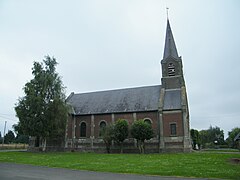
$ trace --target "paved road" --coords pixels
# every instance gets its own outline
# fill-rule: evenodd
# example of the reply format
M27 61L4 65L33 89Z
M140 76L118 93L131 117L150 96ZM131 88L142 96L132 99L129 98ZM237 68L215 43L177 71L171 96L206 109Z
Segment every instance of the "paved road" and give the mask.
M191 180L191 178L177 178L173 177L169 178L170 177L150 176L144 176L138 175L122 174L106 173L98 172L84 171L72 170L57 168L51 168L35 166L27 165L23 165L7 163L0 163L0 180L72 180L126 180L173 180L175 179L182 180L186 179Z

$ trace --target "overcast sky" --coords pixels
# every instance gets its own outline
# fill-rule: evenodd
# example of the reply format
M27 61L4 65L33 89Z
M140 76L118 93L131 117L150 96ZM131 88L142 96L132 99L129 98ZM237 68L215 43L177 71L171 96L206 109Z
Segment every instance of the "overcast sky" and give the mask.
M0 0L0 108L0 130L3 135L4 121L7 120L7 129L11 129L12 124L19 122L15 115L14 107L18 98L24 95L22 89L27 81L32 78L31 71L34 61L42 61L45 55L55 56L59 64L57 70L62 77L67 96L72 92L78 93L95 91L154 85L160 84L161 76L160 62L163 56L163 49L165 40L166 22L166 6L170 8L169 13L170 22L179 56L182 56L185 79L187 88L190 111L190 127L200 130L209 128L210 125L219 127L225 131L225 139L229 130L235 127L240 127L240 60L239 56L240 50L240 0L120 0L20 0Z

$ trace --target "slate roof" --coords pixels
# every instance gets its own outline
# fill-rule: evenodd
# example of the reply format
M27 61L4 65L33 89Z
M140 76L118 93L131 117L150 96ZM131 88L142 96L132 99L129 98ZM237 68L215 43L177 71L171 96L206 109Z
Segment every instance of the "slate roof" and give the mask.
M113 113L126 112L130 112L151 111L158 110L159 101L161 85L157 85L153 86L149 86L133 88L120 89L116 90L103 91L77 94L72 94L67 98L67 102L73 107L76 115L94 114Z
M165 92L164 101L163 110L168 110L181 109L181 89L176 89L172 90L166 90Z

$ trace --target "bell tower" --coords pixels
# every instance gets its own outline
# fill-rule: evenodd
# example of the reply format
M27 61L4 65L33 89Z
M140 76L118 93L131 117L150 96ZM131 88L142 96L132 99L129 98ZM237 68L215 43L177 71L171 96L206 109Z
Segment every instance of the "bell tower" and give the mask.
M163 58L161 62L162 70L162 77L161 82L162 80L162 86L166 89L174 89L181 88L185 84L183 75L182 64L182 59L178 55L177 49L175 44L172 32L170 25L169 20L167 20L167 25L165 42L164 53Z
M160 95L159 112L159 152L168 151L178 151L189 152L191 149L190 133L189 120L189 113L187 96L185 83L183 73L183 67L181 58L178 54L177 50L170 25L169 19L167 19L167 24L164 50L163 57L161 61L162 72L162 76L161 81L162 83Z

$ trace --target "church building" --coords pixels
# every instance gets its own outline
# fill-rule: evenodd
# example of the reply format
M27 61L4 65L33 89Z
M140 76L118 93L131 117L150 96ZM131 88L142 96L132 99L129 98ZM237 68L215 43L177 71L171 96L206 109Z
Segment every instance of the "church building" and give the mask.
M72 110L70 114L67 122L65 142L65 148L83 151L105 152L105 146L100 134L101 129L109 124L113 123L119 119L123 119L127 121L130 128L134 121L141 119L151 124L154 131L154 137L146 142L145 148L147 153L174 152L189 152L191 148L189 120L189 113L186 89L183 73L183 65L181 57L178 54L169 21L167 20L165 43L163 58L161 61L162 74L161 85L148 86L113 90L84 93L71 93L67 99L67 103L71 106ZM123 152L138 152L136 140L130 136L124 141ZM118 152L118 145L112 142L112 150Z

